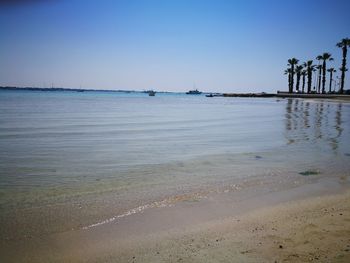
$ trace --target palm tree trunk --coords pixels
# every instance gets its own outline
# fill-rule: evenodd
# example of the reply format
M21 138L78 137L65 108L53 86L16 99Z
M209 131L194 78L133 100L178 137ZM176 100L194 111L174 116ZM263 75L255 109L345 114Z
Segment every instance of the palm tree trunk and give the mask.
M305 81L305 73L304 71L302 82L303 80L302 87L302 93L304 93Z
M319 68L318 77L318 85L317 92L320 93L321 83L321 67Z
M333 73L334 72L330 71L330 78L329 89L329 93L333 92L332 91L332 77Z
M345 73L346 69L346 63L347 49L347 45L345 44L342 49L343 53L342 65L341 70L342 74L341 72L341 86L339 92L342 94L344 90Z
M326 75L326 60L324 60L323 62L322 71L323 69L322 80L322 94L326 93L325 92Z
M289 93L293 93L294 79L294 64L292 64L291 67L291 83Z
M297 77L296 88L296 92L299 92L300 78L300 73L298 70Z
M288 74L288 89L290 93L290 80L291 76L290 75L290 71Z
M308 68L308 86L307 93L311 93L312 81L312 69L310 68Z

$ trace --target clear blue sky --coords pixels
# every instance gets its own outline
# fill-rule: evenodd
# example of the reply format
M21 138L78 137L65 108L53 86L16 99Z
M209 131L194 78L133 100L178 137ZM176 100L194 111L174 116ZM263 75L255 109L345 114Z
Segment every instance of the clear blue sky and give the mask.
M350 37L350 1L344 0L300 0L286 1L282 0L268 1L259 0L225 1L158 0L92 1L58 0L18 1L14 4L0 4L0 85L8 85L50 87L52 82L56 87L111 89L149 89L175 91L190 90L195 82L198 89L206 91L231 92L272 91L287 89L287 80L283 73L287 59L293 56L302 60L312 59L324 52L330 52L335 58L333 65L338 68L341 62L341 50L334 46L341 38ZM346 89L350 82L350 77Z

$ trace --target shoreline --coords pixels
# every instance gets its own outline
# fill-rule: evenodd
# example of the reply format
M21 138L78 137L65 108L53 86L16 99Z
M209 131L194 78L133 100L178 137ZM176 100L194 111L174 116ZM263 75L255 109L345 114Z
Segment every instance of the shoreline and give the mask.
M216 95L212 97L235 97L262 98L293 98L312 99L317 99L336 100L346 102L350 101L350 95L342 94L316 94L298 93L294 93L282 92L278 91L277 93L231 93L225 93L221 95Z
M6 262L144 262L209 262L213 260L230 263L233 258L238 260L233 262L261 262L265 262L278 261L308 260L306 254L311 253L313 258L328 254L329 244L337 243L339 248L344 243L344 249L334 256L332 262L337 261L336 255L343 253L340 259L350 259L350 252L344 251L350 243L350 201L349 178L322 178L314 182L280 191L261 194L257 193L249 196L236 201L238 196L233 193L214 194L198 200L187 199L165 207L155 207L92 228L75 230L43 237L38 240L23 244L24 250L20 251L14 257L9 246L5 255ZM303 236L303 231L297 229L317 232L312 242ZM333 237L329 241L327 236L320 245L317 238L326 232ZM343 215L339 218L324 211L336 211ZM315 250L313 242L316 242L319 249ZM339 225L344 234L339 233ZM309 249L304 251L304 245ZM299 243L295 244L295 237ZM294 249L299 252L293 254ZM334 229L335 223L338 228Z
M276 96L274 97L283 98L294 98L313 99L327 99L344 101L346 102L350 100L350 95L340 94L317 94L297 93L291 93L293 94L286 92L277 92Z

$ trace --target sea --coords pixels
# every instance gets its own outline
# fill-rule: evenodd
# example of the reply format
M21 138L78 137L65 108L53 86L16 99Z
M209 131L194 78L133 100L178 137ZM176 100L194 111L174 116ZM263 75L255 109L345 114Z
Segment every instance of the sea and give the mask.
M1 242L13 241L72 230L93 227L154 207L169 205L179 200L181 196L201 196L213 192L235 191L253 185L257 187L267 181L269 191L296 184L302 184L325 177L349 178L350 174L350 103L340 101L308 99L206 97L202 95L187 95L183 93L158 93L153 98L144 93L45 91L18 91L0 91L0 232Z

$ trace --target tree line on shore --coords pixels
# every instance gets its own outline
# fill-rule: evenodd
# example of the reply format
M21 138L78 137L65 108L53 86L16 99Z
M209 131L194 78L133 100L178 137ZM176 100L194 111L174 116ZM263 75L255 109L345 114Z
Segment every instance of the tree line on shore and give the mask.
M288 89L289 93L294 93L294 79L296 76L295 88L295 92L300 93L317 93L321 94L330 93L338 93L343 94L344 92L345 73L348 69L346 68L347 48L350 47L350 38L343 38L340 42L335 45L342 49L342 62L341 66L339 70L341 74L338 91L336 91L336 85L334 85L334 89L332 89L332 85L333 81L336 82L333 77L334 73L338 71L335 68L331 67L327 69L327 62L333 60L331 53L326 52L316 57L319 62L318 65L313 64L313 60L309 60L303 63L299 64L299 60L295 58L292 58L288 60L287 68L284 73L288 76ZM313 72L317 72L316 82L312 88L312 82ZM326 91L326 81L327 77L326 75L327 71L329 74L329 82L328 91ZM305 91L305 84L307 87Z

